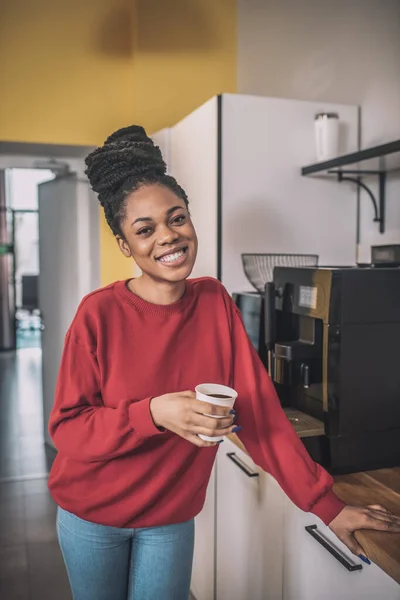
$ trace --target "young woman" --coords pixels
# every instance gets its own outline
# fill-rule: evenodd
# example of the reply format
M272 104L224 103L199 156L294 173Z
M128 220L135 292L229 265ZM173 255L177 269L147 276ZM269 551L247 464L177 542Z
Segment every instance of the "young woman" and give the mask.
M236 431L254 461L273 476L296 505L319 516L354 553L363 554L352 532L360 528L400 531L400 520L379 506L364 508L346 506L332 491L332 477L311 460L284 414L270 379L247 336L237 308L222 285L212 278L188 279L196 259L197 238L189 213L187 196L174 179L168 175L160 152L141 127L133 126L115 132L86 159L88 179L97 195L123 255L136 261L143 274L138 278L114 283L87 296L81 304L66 337L49 430L58 452L49 480L50 491L59 506L57 523L59 539L75 600L188 600L194 540L194 517L201 511L218 444L202 441L198 434L215 437ZM237 419L226 409L196 401L194 387L203 382L222 383L237 389L239 395L235 405ZM213 419L203 413L220 415L222 419Z

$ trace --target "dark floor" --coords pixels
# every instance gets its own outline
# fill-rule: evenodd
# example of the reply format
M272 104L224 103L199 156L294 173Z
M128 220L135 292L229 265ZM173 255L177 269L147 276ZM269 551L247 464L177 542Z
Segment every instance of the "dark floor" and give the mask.
M16 353L0 353L0 600L71 600L67 578L56 536L55 521L56 507L47 490L47 473L54 455L50 450L45 451L43 443L43 426L41 406L41 355L40 348L22 348Z

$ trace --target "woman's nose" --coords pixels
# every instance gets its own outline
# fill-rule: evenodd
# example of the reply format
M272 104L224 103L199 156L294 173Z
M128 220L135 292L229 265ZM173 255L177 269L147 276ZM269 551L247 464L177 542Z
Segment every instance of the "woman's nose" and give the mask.
M176 241L179 237L178 233L169 227L167 226L163 226L159 231L158 240L157 240L159 245L165 245L170 244Z

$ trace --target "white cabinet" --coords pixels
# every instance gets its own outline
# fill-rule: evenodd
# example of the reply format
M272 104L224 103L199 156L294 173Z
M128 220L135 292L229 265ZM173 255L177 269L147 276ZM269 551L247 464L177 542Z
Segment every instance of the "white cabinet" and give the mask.
M287 499L286 504L284 543L283 592L283 600L400 600L400 585L374 564L366 565L351 553L321 521L313 515L302 512L292 503ZM361 570L349 571L316 540L306 531L305 526L317 525L316 532L338 551L346 561L363 566Z
M205 504L202 511L195 519L195 542L191 588L191 592L197 600L214 600L215 554L215 466L209 482Z
M247 455L226 439L218 451L217 465L216 560L216 600L282 600L283 520L285 497L275 480L259 469Z

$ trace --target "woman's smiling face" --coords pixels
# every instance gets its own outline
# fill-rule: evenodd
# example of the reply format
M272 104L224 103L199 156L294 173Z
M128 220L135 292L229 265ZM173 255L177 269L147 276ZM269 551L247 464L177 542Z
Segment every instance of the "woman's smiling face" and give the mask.
M125 256L133 258L144 275L155 281L181 282L189 276L193 268L197 253L197 238L186 203L170 189L160 184L151 184L142 186L128 196L125 202L125 213L121 223L121 230L124 238L118 236L118 242L121 250Z

